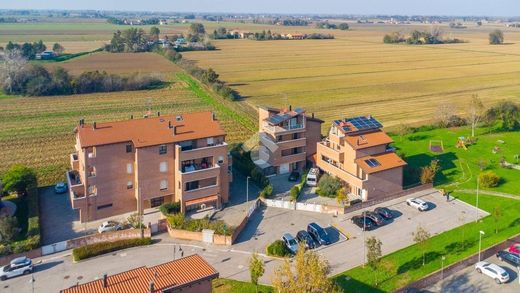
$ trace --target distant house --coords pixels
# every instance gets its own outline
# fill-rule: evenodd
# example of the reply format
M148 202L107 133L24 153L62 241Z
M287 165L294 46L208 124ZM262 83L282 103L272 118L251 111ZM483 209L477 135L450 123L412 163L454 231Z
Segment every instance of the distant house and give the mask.
M168 23L166 19L162 19L159 21L159 25L167 25Z
M177 38L179 39L175 40L174 45L177 46L186 45L187 43L187 41L183 38Z
M52 51L44 51L44 52L36 54L35 57L35 59L40 60L51 60L55 58L56 57L56 53Z
M234 38L237 38L246 39L253 35L254 35L254 33L246 31L241 31L237 29L232 29L234 30L230 30L229 33L230 34L234 36Z
M219 273L199 255L195 254L190 256L151 267L144 266L110 276L105 275L101 278L84 284L79 284L60 291L62 293L89 293L94 292L103 293L122 292L145 293L173 293L177 292L190 293L208 293L212 292L212 280L218 278Z
M281 36L285 36L285 38L290 39L294 39L301 40L305 38L305 34L295 33L291 34L286 34Z

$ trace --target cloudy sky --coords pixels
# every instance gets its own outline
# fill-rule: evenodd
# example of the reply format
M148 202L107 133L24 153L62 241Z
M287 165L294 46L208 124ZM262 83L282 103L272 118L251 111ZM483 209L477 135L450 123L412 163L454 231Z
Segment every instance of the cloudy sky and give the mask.
M498 16L520 16L520 0L514 0L386 0L263 0L145 0L15 0L0 0L0 9L84 9L107 10L136 10L159 11L192 12L241 12L264 13L325 13L348 14L375 14L424 15L475 15Z

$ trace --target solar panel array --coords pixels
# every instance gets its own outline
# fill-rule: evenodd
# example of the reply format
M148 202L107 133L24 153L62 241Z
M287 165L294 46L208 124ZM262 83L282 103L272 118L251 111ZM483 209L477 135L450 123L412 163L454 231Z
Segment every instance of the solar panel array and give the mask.
M373 167L381 166L380 165L380 163L375 159L367 159L369 160L365 160L365 162L368 166Z
M353 126L359 130L374 129L382 128L382 124L378 122L375 118L371 117L360 116L358 117L357 117L345 119L345 122L350 122Z
M278 124L282 122L290 119L294 117L296 115L291 115L290 113L287 113L283 114L279 114L269 117L268 121L273 124ZM293 111L298 115L304 113L304 110L300 108L297 108Z

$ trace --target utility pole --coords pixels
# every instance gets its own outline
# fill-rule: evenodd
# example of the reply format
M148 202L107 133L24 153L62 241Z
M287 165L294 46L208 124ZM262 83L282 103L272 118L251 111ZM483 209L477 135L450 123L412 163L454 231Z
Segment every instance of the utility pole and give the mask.
M478 204L479 202L479 177L477 177L477 184L476 201L476 218L475 222L478 222L479 218Z
M485 232L481 230L480 232L479 230L479 245L478 260L480 263L481 259L481 245L482 235L486 234L485 233Z

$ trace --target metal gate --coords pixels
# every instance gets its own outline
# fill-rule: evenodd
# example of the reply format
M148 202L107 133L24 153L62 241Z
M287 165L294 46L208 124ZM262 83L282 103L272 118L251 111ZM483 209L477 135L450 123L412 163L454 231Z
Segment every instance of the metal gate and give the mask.
M42 247L42 255L47 255L62 251L66 250L67 248L67 241L61 241L63 242L54 243L49 245L43 246Z
M213 243L214 230L207 229L203 229L202 232L202 238L203 242L208 243Z

